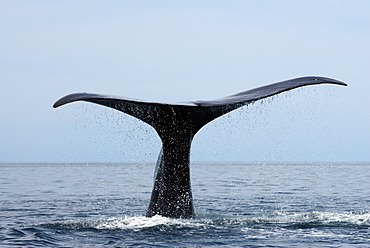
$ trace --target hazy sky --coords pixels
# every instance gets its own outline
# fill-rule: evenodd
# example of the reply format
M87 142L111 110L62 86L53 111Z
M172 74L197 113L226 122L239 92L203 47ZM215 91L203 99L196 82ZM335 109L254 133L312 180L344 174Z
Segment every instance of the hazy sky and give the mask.
M159 138L149 126L119 112L88 103L79 102L53 109L52 104L62 96L75 92L101 93L157 101L178 101L215 99L256 87L300 76L315 75L331 77L348 83L348 87L327 85L306 87L301 90L294 90L234 112L211 123L198 133L194 140L191 160L200 161L370 161L370 1L284 1L69 1L34 1L0 0L0 162L139 161L155 161L160 149Z

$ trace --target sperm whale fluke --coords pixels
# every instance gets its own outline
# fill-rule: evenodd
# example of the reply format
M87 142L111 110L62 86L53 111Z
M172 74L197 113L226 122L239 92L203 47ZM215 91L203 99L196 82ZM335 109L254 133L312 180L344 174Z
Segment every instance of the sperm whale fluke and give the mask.
M85 101L102 105L118 110L135 117L152 126L157 132L162 141L162 148L157 163L155 175L155 180L149 207L146 215L150 217L155 215L159 215L176 218L192 218L194 215L192 195L190 183L190 173L189 168L191 143L194 136L202 127L211 121L233 110L252 102L296 88L309 85L326 84L333 84L347 86L342 82L334 79L322 77L302 77L264 86L242 92L220 99L208 101L193 101L182 103L160 103L106 95L83 93L77 93L68 95L55 102L53 106L55 108L65 104L77 101Z

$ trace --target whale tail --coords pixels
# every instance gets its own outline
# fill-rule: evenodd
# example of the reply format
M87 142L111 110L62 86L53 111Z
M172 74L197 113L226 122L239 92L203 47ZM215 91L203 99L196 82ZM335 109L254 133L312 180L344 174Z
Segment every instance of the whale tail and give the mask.
M58 100L53 106L55 108L65 104L77 101L85 101L109 107L123 112L137 118L150 125L155 129L162 141L162 150L158 159L154 185L150 202L147 214L148 217L156 215L177 218L190 218L194 217L193 203L190 182L190 172L189 168L190 158L190 150L193 137L203 126L215 119L229 112L252 102L296 88L309 85L325 84L335 84L345 86L347 85L340 81L328 78L320 77L302 77L265 86L246 91L220 99L208 101L195 101L171 104L145 101L134 99L105 95L85 93L77 93L68 95Z

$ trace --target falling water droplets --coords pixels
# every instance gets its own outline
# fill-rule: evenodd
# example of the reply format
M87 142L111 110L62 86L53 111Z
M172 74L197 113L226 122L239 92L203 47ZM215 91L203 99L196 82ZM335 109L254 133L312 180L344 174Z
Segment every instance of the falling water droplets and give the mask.
M68 144L74 155L70 159L73 161L89 161L93 162L104 161L155 161L160 146L160 142L154 130L147 124L133 117L116 110L89 103L80 103L73 111L73 116L71 126L72 130L69 131L62 137L68 140L62 142Z

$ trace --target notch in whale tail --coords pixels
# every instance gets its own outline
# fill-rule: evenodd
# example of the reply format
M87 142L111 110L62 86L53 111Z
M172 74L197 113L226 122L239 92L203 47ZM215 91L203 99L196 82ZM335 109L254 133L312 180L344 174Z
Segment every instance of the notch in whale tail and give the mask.
M148 217L159 215L176 218L192 218L194 215L192 195L190 183L190 172L189 168L191 143L194 136L202 127L211 121L233 110L252 102L296 88L304 86L322 84L333 84L347 86L343 82L333 79L322 77L302 77L264 86L242 92L220 99L208 101L196 101L181 103L160 103L106 95L83 93L77 93L68 95L55 102L53 106L55 108L65 104L77 101L85 101L109 107L123 112L139 119L149 124L156 130L162 141L162 150L158 159L153 190L147 214Z

